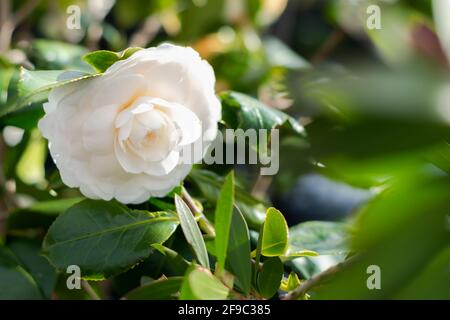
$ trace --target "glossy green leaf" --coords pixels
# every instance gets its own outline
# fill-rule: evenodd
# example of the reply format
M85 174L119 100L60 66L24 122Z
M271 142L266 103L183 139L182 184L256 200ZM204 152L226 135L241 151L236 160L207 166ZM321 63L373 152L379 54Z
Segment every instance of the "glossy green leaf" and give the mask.
M196 221L192 213L189 208L183 200L177 195L175 195L175 203L180 222L181 227L187 241L192 248L198 260L201 265L208 269L210 268L208 256L205 243L202 234Z
M235 283L245 294L249 294L251 287L251 275L252 277L251 259L250 250L251 252L249 232L246 222L241 212L235 207L233 210L227 254L227 269L231 271L235 276Z
M50 299L56 284L57 279L57 275L56 271L44 257L40 254L41 248L41 244L39 240L24 238L15 238L7 244L11 250L15 255L23 268L31 275L45 298Z
M78 72L72 72L63 70L41 71L32 71L22 68L21 71L20 80L18 86L18 98L16 102L9 107L0 111L0 117L11 112L19 110L33 103L45 101L50 90L61 86L92 78L97 76L100 74L89 74Z
M87 279L102 279L123 272L149 256L152 251L151 245L155 243L164 243L176 229L178 224L178 219L172 213L160 212L151 213L145 211L131 210L116 202L109 202L93 200L85 200L73 206L58 217L50 228L44 241L43 248L44 253L52 263L60 270L64 270L70 265L78 265L81 269L83 277Z
M160 244L153 244L152 247L159 251L159 252L165 256L167 263L173 271L177 274L184 274L187 270L191 264L191 263L186 260L177 252L171 249Z
M0 300L8 300L19 299L23 300L34 299L43 299L42 295L36 282L33 278L19 263L17 259L10 250L3 246L0 246Z
M448 193L450 189L450 180L448 176L438 175L431 177L414 179L410 181L398 181L361 209L352 241L352 251L359 255L355 259L332 278L314 288L314 299L416 299L424 297L422 290L426 290L426 299L449 299L448 278L449 255L447 249L450 242L448 215L450 208ZM377 266L381 274L381 290L370 290L367 284L373 284ZM371 271L368 266L376 266Z
M200 267L198 267L188 271L188 272L185 276L181 290L180 297L181 300L222 300L226 299L229 293L229 289L217 278L208 270Z
M260 129L266 129L268 130L285 126L298 134L304 134L304 129L295 119L280 111L265 105L256 99L247 95L241 93L230 91L232 92L225 92L221 94L222 108L222 118L227 126L235 129L239 128L244 130L251 129L259 130Z
M183 277L170 277L172 278L163 279L152 281L144 285L133 290L125 295L125 298L129 300L167 300L175 298L175 297L181 286L183 282Z
M286 280L282 280L280 288L282 290L288 292L295 289L296 288L301 284L298 276L295 272L291 272Z
M261 254L265 256L270 257L281 256L285 254L288 248L288 236L289 230L285 219L283 215L279 211L274 208L269 208L267 212L266 219L264 223L263 229L261 249Z
M40 227L44 228L48 228L58 215L70 208L70 207L83 200L83 198L76 197L78 198L72 198L44 201L35 203L28 207L15 209L7 218L7 227L10 229L19 229L36 228Z
M269 299L273 297L279 288L282 280L283 274L283 265L281 261L278 257L273 257L266 260L263 265L262 270L258 275L258 288L261 295L265 298Z
M233 208L234 198L234 173L232 170L229 175L225 179L225 181L220 193L215 212L215 227L216 233L215 244L216 256L219 266L223 269L225 266L225 262L227 254L227 249L229 241L230 229L232 221Z
M308 221L290 228L289 245L288 255L292 257L298 256L301 254L309 255L306 253L310 252L313 256L315 252L324 255L334 254L332 255L347 254L349 250L348 246L349 238L347 224L339 222L313 221Z
M116 62L120 60L124 60L126 59L136 52L143 48L132 47L120 52L115 52L106 50L102 50L91 52L85 55L82 59L90 65L97 71L101 73L105 72L108 68Z

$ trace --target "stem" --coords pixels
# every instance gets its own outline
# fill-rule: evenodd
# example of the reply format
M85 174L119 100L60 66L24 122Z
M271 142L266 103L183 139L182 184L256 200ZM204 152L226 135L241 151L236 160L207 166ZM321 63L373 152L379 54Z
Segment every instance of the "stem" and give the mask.
M197 206L192 198L185 188L183 186L182 191L182 198L194 215L199 217L199 225L202 230L209 236L211 237L215 237L215 231L214 227L211 223Z
M82 280L81 284L83 288L93 301L94 300L101 300L97 293L94 290L88 282L89 281L83 280Z
M282 298L282 300L296 300L305 294L311 289L316 286L320 283L334 275L354 262L357 256L353 256L342 262L332 267L305 281L302 285L291 291Z
M23 5L17 12L14 16L11 12L11 7L10 0L1 0L0 3L0 52L5 52L10 48L11 44L12 36L14 32L18 25L25 20L30 15L40 2L42 0L30 0Z
M311 61L312 65L316 66L327 58L342 41L345 37L345 35L343 31L339 29L336 29L331 33L322 45L318 50L313 56L310 61Z

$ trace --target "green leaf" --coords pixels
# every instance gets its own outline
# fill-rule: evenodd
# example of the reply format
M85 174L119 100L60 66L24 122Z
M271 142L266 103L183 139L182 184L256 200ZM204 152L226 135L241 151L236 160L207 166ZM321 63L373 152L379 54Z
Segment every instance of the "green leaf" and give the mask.
M304 135L304 128L295 119L280 111L265 105L256 99L247 95L240 93L231 91L222 93L220 96L222 104L222 118L227 126L235 129L239 128L244 130L251 129L259 130L260 129L266 129L268 130L281 127L286 127L298 134Z
M262 270L258 275L258 288L261 295L265 298L269 299L273 297L279 288L280 286L283 275L283 265L281 261L278 257L273 257L266 260L263 265Z
M308 221L290 228L289 245L288 256L295 257L302 254L306 256L308 252L315 252L324 255L336 255L347 254L349 250L348 245L349 238L347 230L348 228L347 224L339 222L311 221Z
M9 243L9 247L15 255L20 263L33 278L40 289L43 295L46 299L50 299L56 284L57 279L57 275L56 271L45 258L40 255L41 247L40 241L24 238L15 238Z
M246 222L241 212L235 207L233 211L229 239L227 254L227 267L235 276L235 280L236 284L246 295L250 292L252 271L251 266L251 252L249 232Z
M266 209L264 203L250 195L248 192L241 187L235 185L235 203L241 211L250 227L258 229L262 224L264 222ZM221 188L224 182L224 178L208 170L193 169L190 173L189 177L200 190L204 197L210 202L215 204L218 200Z
M202 234L192 213L189 208L181 198L181 197L175 194L175 203L180 222L181 227L187 241L194 251L198 260L202 266L208 269L210 268L208 256L205 243Z
M166 300L173 299L179 290L183 282L183 277L173 277L165 279L156 280L146 284L131 291L125 295L125 298L129 300Z
M0 300L11 300L18 299L22 300L35 299L42 299L42 295L34 279L19 263L10 250L3 246L0 246Z
M288 246L288 226L284 217L277 209L273 208L269 208L267 212L266 219L264 223L263 229L261 250L261 254L268 257L282 256L286 253Z
M229 289L217 278L208 270L204 268L198 267L191 270L185 275L183 284L181 289L180 298L182 300L225 300L229 293Z
M186 260L177 252L171 249L160 244L154 244L151 246L160 252L160 253L164 255L168 264L174 272L178 274L182 274L186 273L187 270L191 264L191 263Z
M448 270L450 253L445 253L450 243L449 220L450 204L448 194L450 187L450 178L445 175L431 175L433 176L399 181L393 184L361 209L352 238L352 251L359 255L331 278L318 284L314 291L314 299L420 299L426 290L426 299L449 299ZM381 290L370 290L367 285L369 276L376 274L368 272L368 266L377 265L381 271Z
M105 72L108 68L116 62L122 60L126 59L136 52L143 48L132 47L120 52L116 52L105 50L101 50L88 53L84 55L83 60L87 62L90 65L97 71L101 73Z
M299 286L300 286L301 283L299 278L297 274L295 272L291 272L289 275L288 279L282 281L280 288L282 290L288 292L293 290Z
M36 228L40 227L44 228L48 228L58 215L85 198L72 198L53 200L38 202L28 207L15 209L7 218L7 225L8 229L19 229Z
M229 241L230 229L231 224L232 220L234 197L234 173L232 170L227 176L225 180L224 184L220 192L220 195L217 204L215 214L215 227L216 233L215 244L216 256L219 266L223 269L225 266L225 262L227 254L227 249Z
M0 116L3 116L11 112L19 110L33 103L45 101L50 90L61 86L92 78L101 75L99 74L89 74L78 72L73 72L61 70L43 71L32 71L22 68L18 88L18 98L16 103L12 104L7 108L0 110Z
M70 265L78 265L81 269L83 278L96 280L105 278L125 271L149 256L152 251L151 245L155 243L164 243L172 234L178 225L178 221L175 215L165 212L150 213L145 211L131 210L125 206L113 201L85 200L73 206L58 217L50 228L44 241L43 248L44 253L52 263L60 270L64 270Z

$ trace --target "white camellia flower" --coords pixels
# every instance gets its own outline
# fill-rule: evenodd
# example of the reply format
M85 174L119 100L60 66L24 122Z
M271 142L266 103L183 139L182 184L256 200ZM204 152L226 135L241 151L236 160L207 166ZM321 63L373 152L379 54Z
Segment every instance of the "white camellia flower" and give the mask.
M221 115L221 107L214 90L215 80L213 69L191 48L164 44L157 47L139 50L126 60L116 62L101 76L56 88L50 92L48 102L44 104L45 116L39 121L39 127L44 137L48 139L50 152L60 172L63 182L70 187L79 187L81 192L88 198L109 200L114 198L123 203L140 203L153 196L160 197L165 195L182 181L191 169L192 164L201 160L205 150L217 135L217 125Z

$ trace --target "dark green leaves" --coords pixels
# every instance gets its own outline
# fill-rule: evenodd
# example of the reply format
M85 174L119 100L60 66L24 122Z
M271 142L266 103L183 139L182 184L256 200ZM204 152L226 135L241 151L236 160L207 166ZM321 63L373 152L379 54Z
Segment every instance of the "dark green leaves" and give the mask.
M7 299L42 299L42 295L35 280L33 278L20 264L15 256L6 247L0 246L0 300Z
M348 253L348 243L349 237L347 231L348 227L345 223L318 221L309 221L290 228L289 247L289 255L294 256L312 250L320 254L330 255L331 254L344 254Z
M239 128L244 130L249 129L268 129L268 130L284 126L299 134L303 134L305 129L293 118L286 114L273 108L268 107L261 102L247 95L233 91L227 92L221 94L222 107L222 119L226 124L228 126L235 129Z
M15 238L7 244L8 246L17 258L21 265L32 277L38 286L41 293L45 299L50 299L56 284L57 278L56 270L51 266L47 259L41 255L41 246L39 240L24 238Z
M266 260L264 263L262 270L258 275L258 288L260 293L263 297L268 299L274 296L280 286L283 275L283 265L281 261L278 257L274 257Z
M162 212L151 213L142 211L132 210L116 202L85 200L75 205L58 217L50 228L43 245L44 253L53 264L60 270L64 270L70 265L77 265L81 268L82 276L87 279L101 279L124 271L148 257L152 250L151 244L162 243L167 240L175 230L178 224L178 220L173 214Z
M188 271L188 272L185 276L180 295L180 299L185 300L222 300L226 299L229 293L229 289L217 278L208 270L200 267L196 267Z
M209 261L205 243L202 236L201 232L193 215L189 208L183 200L177 195L175 195L175 202L180 222L181 227L185 236L186 240L193 249L200 264L209 270Z
M250 293L252 271L251 266L250 242L249 231L245 219L239 210L235 207L233 210L227 254L227 268L232 271L235 276L235 284L246 294Z
M270 257L281 256L285 254L288 248L288 227L283 215L279 211L274 208L269 208L267 212L266 219L264 223L262 237L261 250L261 254L265 256Z
M115 52L106 50L102 50L91 52L85 55L82 59L90 65L97 71L101 73L105 72L107 69L117 61L126 59L136 52L143 48L132 47L120 52Z
M215 214L215 228L216 232L215 245L216 256L219 264L221 268L224 268L228 245L229 241L230 227L232 222L232 218L234 198L234 174L232 170L231 173L226 177L225 182L220 192L220 195L217 204Z
M156 280L135 289L128 293L125 298L129 300L164 300L173 299L179 290L181 286L183 281L183 277L170 277L172 278Z
M38 202L28 207L16 209L8 216L7 223L8 228L15 229L37 228L39 227L48 228L50 225L58 215L68 209L75 204L83 200L83 198L69 198L65 199L61 199Z

